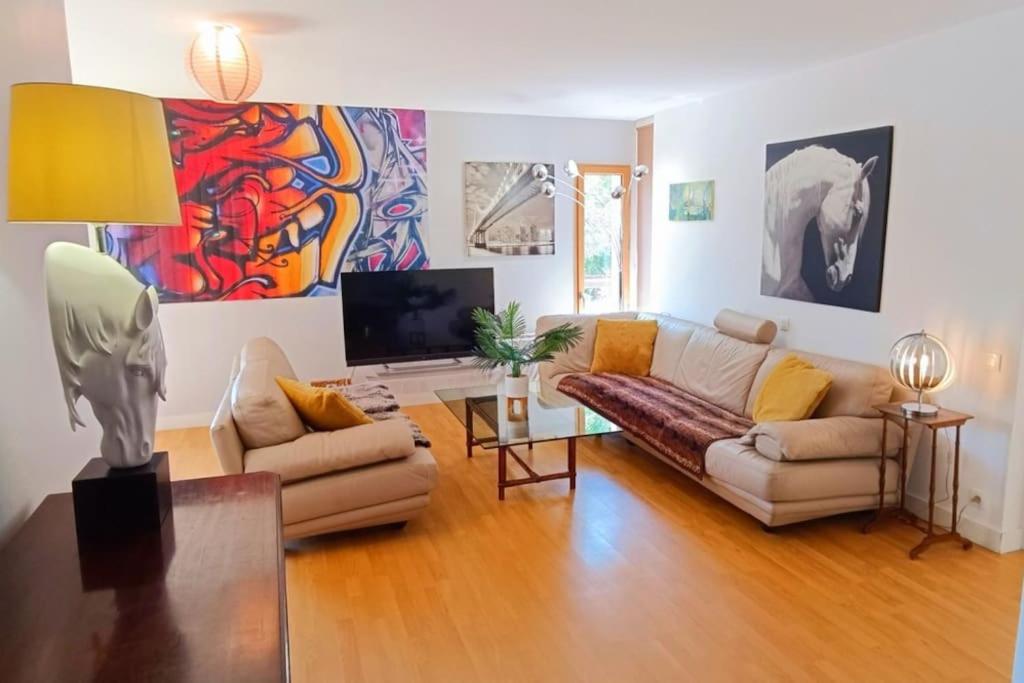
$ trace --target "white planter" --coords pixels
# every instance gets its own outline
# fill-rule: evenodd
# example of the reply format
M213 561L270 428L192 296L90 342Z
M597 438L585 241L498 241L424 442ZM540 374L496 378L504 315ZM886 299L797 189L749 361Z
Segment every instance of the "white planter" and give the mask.
M525 374L519 377L514 377L506 375L504 379L505 387L505 393L507 398L526 398L529 394L529 376Z

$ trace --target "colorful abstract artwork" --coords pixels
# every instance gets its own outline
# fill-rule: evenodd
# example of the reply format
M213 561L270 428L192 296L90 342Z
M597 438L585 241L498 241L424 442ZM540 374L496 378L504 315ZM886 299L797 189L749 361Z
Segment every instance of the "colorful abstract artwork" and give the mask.
M164 302L315 296L334 293L342 271L416 270L430 267L425 241L427 209L425 112L416 110L254 103L231 104L167 98L164 105L182 215L182 225L170 227L111 225L104 230L105 249L144 283L155 286Z
M669 216L669 221L709 221L714 219L714 198L715 180L688 182L670 185Z

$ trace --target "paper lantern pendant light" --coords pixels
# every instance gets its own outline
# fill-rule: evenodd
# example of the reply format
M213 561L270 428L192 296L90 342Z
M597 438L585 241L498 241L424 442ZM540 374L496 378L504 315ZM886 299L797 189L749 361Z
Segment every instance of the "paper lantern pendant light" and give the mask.
M195 38L187 54L186 64L189 71L199 86L213 99L222 102L242 102L249 98L256 90L261 82L262 72L257 56L244 41L236 27L220 24L212 24L203 28Z

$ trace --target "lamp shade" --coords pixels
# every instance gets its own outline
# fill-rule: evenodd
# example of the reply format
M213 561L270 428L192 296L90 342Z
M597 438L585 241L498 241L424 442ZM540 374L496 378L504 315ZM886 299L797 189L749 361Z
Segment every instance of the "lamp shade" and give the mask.
M954 373L953 361L946 346L937 338L923 331L901 337L893 346L890 352L890 370L893 377L898 383L908 389L917 392L918 400L916 404L908 404L904 406L905 411L922 414L934 412L931 408L922 404L921 396L924 392L937 391L947 387L952 380Z
M187 54L186 66L198 85L213 99L224 102L241 102L247 100L261 84L262 72L257 56L244 41L238 30L231 26L215 24L205 27L195 38Z
M162 105L159 100L136 93L98 87L49 83L27 83L12 85L8 169L8 220L12 222L75 222L180 225L180 211Z

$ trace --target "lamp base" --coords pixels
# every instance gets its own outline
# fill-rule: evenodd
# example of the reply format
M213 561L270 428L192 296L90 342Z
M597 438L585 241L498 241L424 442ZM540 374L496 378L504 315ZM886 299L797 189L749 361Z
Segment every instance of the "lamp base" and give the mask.
M923 403L915 401L904 403L901 406L902 411L905 415L912 416L933 416L937 414L939 409L938 406Z

